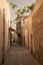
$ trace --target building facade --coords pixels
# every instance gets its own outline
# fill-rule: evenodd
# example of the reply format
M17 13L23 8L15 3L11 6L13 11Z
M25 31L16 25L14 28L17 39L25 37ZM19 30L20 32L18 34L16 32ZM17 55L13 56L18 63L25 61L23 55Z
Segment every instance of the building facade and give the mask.
M23 43L22 43L25 47L29 48L29 29L28 20L28 16L23 20L22 24L23 22L22 27L22 37Z
M22 35L23 36L23 39L24 41L23 41L23 44L27 47L28 47L29 44L29 48L31 53L33 54L33 56L36 58L37 61L42 65L43 65L43 0L37 0L33 10L32 11L29 15L27 19L24 20L25 22L28 22L26 24L23 25L23 27L22 27L22 32L24 33ZM27 40L30 41L27 43ZM30 36L27 38L27 36ZM30 43L28 44L28 43ZM25 43L25 44L24 43Z
M8 0L0 0L0 29L1 27L0 32L0 64L3 63L6 56L8 52L10 46L9 41L9 33L10 21L10 16L9 5Z
M31 12L28 17L23 20L19 19L18 22L22 21L21 22L20 24L22 27L20 29L17 27L17 29L20 35L21 32L19 31L22 31L21 37L23 38L21 38L22 44L23 45L28 48L29 48L31 53L41 65L43 65L43 0L37 0L35 4L34 8ZM19 23L17 23L17 26L20 26L19 25ZM18 37L19 41L21 40L19 39Z
M27 18L25 16L21 16L17 18L16 21L16 28L17 36L17 40L19 44L22 44L23 40L22 39L22 22L24 18Z
M33 10L30 14L28 19L29 29L29 48L31 52L38 62L42 65L43 65L43 51L42 53L43 47L43 29L42 31L43 27L43 0L38 0L35 5Z
M40 62L41 63L41 65L43 65L43 52L42 51L43 50L43 0L40 1L40 0L37 2L37 4L34 6L37 7L36 9L36 13L35 10L34 10L33 16L32 16L32 30L33 30L33 35L32 35L33 40L34 40L33 45L34 45L34 55L36 59L38 60L38 62ZM38 7L37 6L38 6Z

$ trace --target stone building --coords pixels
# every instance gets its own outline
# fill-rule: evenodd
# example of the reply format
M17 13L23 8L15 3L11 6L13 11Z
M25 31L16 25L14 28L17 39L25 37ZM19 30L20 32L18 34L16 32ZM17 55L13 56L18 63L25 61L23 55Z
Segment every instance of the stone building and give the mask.
M21 40L20 42L21 36L21 18L19 17L17 18L16 19L16 28L17 38L17 42L21 44Z
M22 37L23 43L22 43L25 47L29 48L29 27L28 22L29 24L28 20L28 16L25 16L27 17L23 20L22 25Z
M43 49L43 0L38 0L35 5L33 10L30 14L28 19L29 29L29 48L31 52L33 55L41 65L43 65L43 51L42 53Z
M29 15L24 21L27 22L26 24L23 25L23 27L22 27L22 32L24 33L22 35L23 36L23 40L25 40L23 41L23 45L25 41L25 46L28 47L28 45L29 45L29 49L30 49L30 51L36 59L42 65L43 65L43 0L37 0L35 5L34 8L30 14ZM27 38L27 36L30 36ZM27 40L28 40L28 43L27 43ZM29 30L27 31L27 30ZM28 35L27 35L28 34ZM28 44L29 43L29 44Z
M37 4L35 5L34 12L32 16L32 32L33 30L32 39L35 41L32 43L34 46L34 55L39 62L42 64L40 65L43 65L43 51L42 53L43 49L43 0L41 0L37 1Z
M17 41L17 37L16 30L10 27L9 29L10 31L10 41L11 43L9 44L14 44L12 43Z
M9 33L10 21L10 16L9 5L8 0L0 0L0 64L3 63L6 56L8 52L10 46L9 41Z
M26 19L26 16L21 16L17 18L16 21L16 26L17 38L17 42L21 44L22 44L22 21L25 17Z
M38 0L36 2L33 10L30 12L29 16L27 18L25 17L25 18L22 17L22 19L19 18L17 23L17 31L20 34L21 37L23 37L21 38L22 44L23 45L28 48L30 49L30 51L36 59L40 64L43 65L43 0ZM17 39L20 41L20 38ZM19 24L21 27L19 27ZM18 22L20 22L18 23ZM19 27L19 28L18 27ZM20 28L20 29L19 28ZM22 33L21 32L22 32ZM20 34L21 33L21 34Z

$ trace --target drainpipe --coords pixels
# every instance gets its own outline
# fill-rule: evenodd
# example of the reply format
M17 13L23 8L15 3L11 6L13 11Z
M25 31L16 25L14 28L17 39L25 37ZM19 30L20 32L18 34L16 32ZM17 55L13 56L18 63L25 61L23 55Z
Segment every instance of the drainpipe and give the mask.
M5 9L3 9L3 58L2 62L4 65L4 56L5 52L4 54L5 49L4 51L5 47Z

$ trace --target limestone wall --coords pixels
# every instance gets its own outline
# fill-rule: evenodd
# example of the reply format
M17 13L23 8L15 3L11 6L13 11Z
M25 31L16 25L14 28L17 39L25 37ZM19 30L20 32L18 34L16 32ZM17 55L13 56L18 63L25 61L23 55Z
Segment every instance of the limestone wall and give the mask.
M33 16L32 27L33 27L33 31L34 43L34 54L38 61L42 64L43 64L43 3L42 3L38 10L36 12Z
M9 41L9 33L10 21L10 14L9 7L8 0L0 0L0 65L2 63L3 57L3 53L4 55L4 57L6 57L8 50L10 46ZM4 47L4 52L3 51L3 47ZM4 8L4 12L3 10ZM4 24L4 22L5 22L5 23ZM3 28L3 26L4 26L4 27ZM4 34L3 35L3 33L4 33ZM5 38L5 39L4 40L4 38ZM3 46L3 45L4 45L4 46Z
M3 17L1 9L0 10L0 64L2 62L3 50Z
M23 25L22 29L22 33L23 41L23 45L28 48L29 48L29 30L28 26L29 28L28 23L28 19L26 19L25 22L27 22L27 23Z

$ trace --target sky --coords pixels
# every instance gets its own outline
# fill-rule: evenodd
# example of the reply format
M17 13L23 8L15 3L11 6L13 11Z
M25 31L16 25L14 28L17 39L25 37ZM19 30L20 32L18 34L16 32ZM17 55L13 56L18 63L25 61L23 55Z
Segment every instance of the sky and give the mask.
M31 4L36 2L36 0L9 0L9 2L14 3L18 6L14 9L13 10L10 5L10 9L11 17L12 22L16 17L16 16L15 12L19 9L21 8L21 10L24 6L28 5L32 5ZM12 23L13 27L15 27L14 23Z

